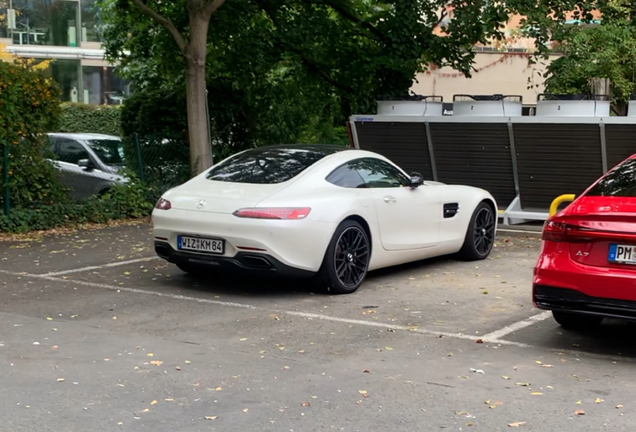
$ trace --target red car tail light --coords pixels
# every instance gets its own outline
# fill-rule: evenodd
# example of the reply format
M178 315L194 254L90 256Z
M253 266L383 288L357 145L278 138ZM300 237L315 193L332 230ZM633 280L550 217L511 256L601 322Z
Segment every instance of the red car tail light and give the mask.
M304 207L302 208L248 208L240 209L234 212L234 216L243 218L264 219L291 220L304 219L309 213L311 209Z
M163 198L160 198L156 204L155 207L156 209L165 210L169 210L171 207L171 202Z
M559 242L566 241L567 224L559 222L549 220L545 222L542 233L542 240L547 241L555 242Z

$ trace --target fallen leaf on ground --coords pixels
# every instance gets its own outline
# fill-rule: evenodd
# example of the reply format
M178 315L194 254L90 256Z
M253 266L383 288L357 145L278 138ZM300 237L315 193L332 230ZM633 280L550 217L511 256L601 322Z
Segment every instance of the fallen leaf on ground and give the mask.
M117 386L122 388L125 386L122 384L117 384Z
M284 365L283 369L287 370L291 368L289 366L285 366Z
M536 395L534 396L538 395L542 395L542 392L532 392L531 395Z
M518 386L530 386L530 383L514 383Z
M57 382L63 382L66 380L63 378L59 378L58 377Z
M511 378L508 376L502 376L503 379L508 380Z
M623 408L623 405L617 405L616 408L619 409Z
M158 366L161 366L163 362L161 361L151 361L150 364Z
M155 355L152 353L148 353L147 355L148 357L152 357Z
M363 397L368 398L368 394L367 391L363 390L359 390L359 392L362 396L363 394Z
M117 320L117 316L113 316L112 320L113 318L113 320Z
M385 347L385 349L389 351L394 349L391 347Z
M218 388L217 386L215 390L218 391L222 391L222 387L219 386Z
M207 420L215 420L219 417L217 416L205 416L204 419Z
M576 405L581 405L582 403L582 401L580 400L576 402Z
M554 366L550 364L544 364L542 365L541 366L541 367L546 368L553 368Z
M246 413L250 410L248 409L247 408L242 411L245 413Z
M585 415L585 411L583 410L578 410L573 413L576 415Z
M157 404L157 400L153 400L150 404L152 405L156 405Z
M306 406L304 407L310 406L310 403L308 402L303 402L302 401L301 406Z
M191 361L187 360L185 360L185 364L191 364Z
M490 407L488 408L492 409L496 408L496 407L501 405L504 403L500 401L496 401L488 406Z
M366 310L361 313L363 314L370 314L375 313L377 312L373 309L368 309L370 310Z
M241 338L238 340L243 341L247 340L247 338Z
M509 427L519 427L527 423L525 422L516 422L508 424Z
M54 350L58 348L58 346L57 345L53 345L52 348Z
M477 343L483 344L483 339L477 339L476 342Z
M599 398L598 397L595 401L595 403L599 404L604 401L605 400L603 400Z
M53 319L54 318L48 317L47 316L46 320L52 321Z
M163 400L167 401L165 402L171 402L175 400L172 398L167 398Z
M369 373L371 372L367 369L363 370L363 373Z
M182 370L180 366L176 366L175 368L177 371L181 371Z

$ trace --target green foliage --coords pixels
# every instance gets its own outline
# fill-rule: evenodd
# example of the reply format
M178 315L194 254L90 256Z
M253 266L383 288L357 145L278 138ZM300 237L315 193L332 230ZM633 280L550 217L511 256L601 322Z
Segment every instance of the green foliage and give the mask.
M20 66L0 61L0 143L8 146L10 160L4 161L0 151L0 170L2 170L0 179L4 179L4 167L8 165L9 183L11 194L11 206L20 208L36 202L47 203L61 198L62 191L56 180L56 170L45 158L46 141L42 134L56 129L59 112L58 90L52 81L46 79L34 72Z
M0 214L0 232L27 232L33 230L44 230L57 227L89 223L105 223L111 220L130 218L139 218L147 216L151 213L156 195L132 175L128 184L113 187L108 193L102 196L96 196L82 202L60 200L45 206L36 206L14 210L9 217Z
M433 63L439 66L451 66L469 75L474 55L472 48L475 43L501 37L500 27L508 19L505 2L452 2L454 18L441 29L440 11L449 4L444 0L322 0L307 2L284 0L227 0L212 16L208 37L207 74L210 116L213 120L213 138L217 154L228 154L244 148L273 143L295 142L304 139L320 142L346 143L345 122L352 113L374 113L378 96L398 97L407 95L416 73ZM138 88L183 93L185 88L185 62L171 35L158 23L147 17L128 0L100 0L107 57L118 62L120 73L134 80ZM188 34L188 17L187 0L171 1L147 0L146 5L168 18L182 34Z
M527 20L528 34L538 38L539 55L545 57L556 49L564 55L547 66L545 85L548 92L566 94L593 94L592 80L599 78L609 79L611 85L613 108L615 112L623 113L626 104L634 91L634 83L636 79L636 27L633 22L636 15L636 4L629 0L589 0L578 2L567 0L553 2L540 2L535 9L529 12ZM574 10L572 18L576 24L567 23L566 11ZM546 13L551 12L553 17Z
M121 136L120 117L121 107L108 105L93 105L73 103L61 103L61 114L58 132L79 133L96 133L117 136Z

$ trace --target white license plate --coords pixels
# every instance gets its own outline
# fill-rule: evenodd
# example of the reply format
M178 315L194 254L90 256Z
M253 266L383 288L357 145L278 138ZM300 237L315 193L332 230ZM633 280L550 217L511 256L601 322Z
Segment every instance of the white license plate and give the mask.
M608 261L611 262L617 263L632 264L636 265L636 245L630 245L610 244L608 256Z
M178 236L178 243L177 245L179 250L184 250L202 252L214 254L224 254L224 241L222 240L194 237L182 236Z

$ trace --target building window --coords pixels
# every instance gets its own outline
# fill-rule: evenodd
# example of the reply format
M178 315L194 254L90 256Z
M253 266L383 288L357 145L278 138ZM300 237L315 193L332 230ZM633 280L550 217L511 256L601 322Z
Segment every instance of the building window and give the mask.
M123 103L123 101L129 94L129 82L116 75L113 67L102 67L86 66L82 68L83 72L84 103L116 105Z
M10 15L15 16L14 22L9 22L8 31L15 45L38 45L69 46L73 47L78 46L79 35L78 22L78 11L79 4L77 0L12 0L12 11Z
M81 42L101 42L101 38L98 31L100 20L99 9L96 4L96 0L81 0L81 16L82 20L81 37Z
M9 4L8 0L0 0L0 38L9 38L8 21L8 16Z

